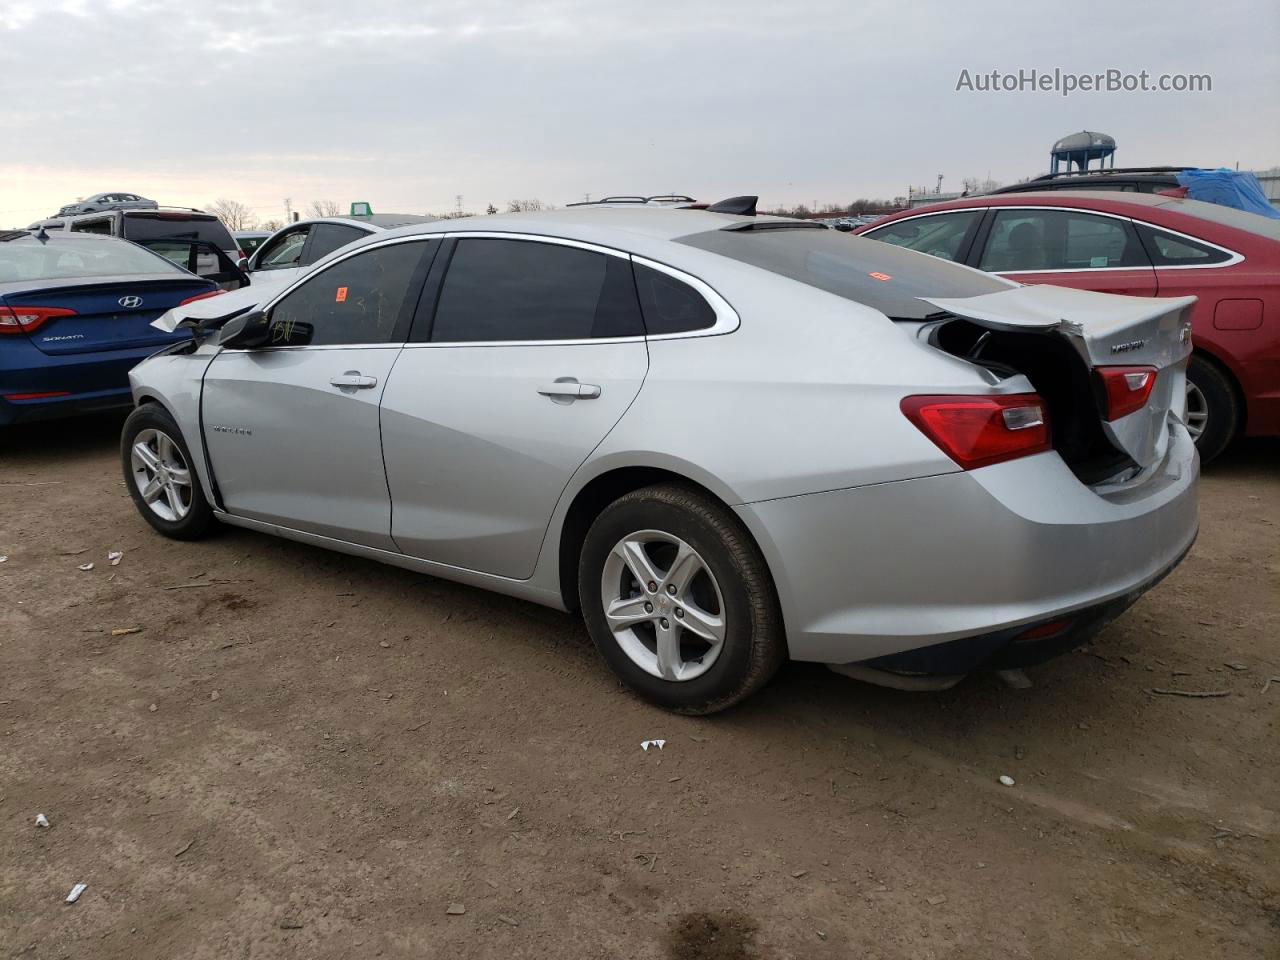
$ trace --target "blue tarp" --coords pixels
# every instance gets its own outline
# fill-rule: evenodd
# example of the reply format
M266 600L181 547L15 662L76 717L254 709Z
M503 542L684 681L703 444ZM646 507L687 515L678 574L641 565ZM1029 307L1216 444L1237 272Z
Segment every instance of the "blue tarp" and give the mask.
M1215 170L1201 169L1186 170L1177 174L1179 185L1187 188L1187 198L1215 203L1279 219L1280 213L1267 199L1256 176L1251 172L1234 171L1228 168L1220 168Z

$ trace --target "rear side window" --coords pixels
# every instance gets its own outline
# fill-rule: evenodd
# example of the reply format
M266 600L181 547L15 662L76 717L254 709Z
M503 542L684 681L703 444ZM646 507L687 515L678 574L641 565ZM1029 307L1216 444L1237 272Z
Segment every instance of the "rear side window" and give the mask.
M875 239L951 261L957 261L964 247L964 240L982 217L983 210L968 210L913 218L894 222L865 234Z
M704 297L689 285L660 271L638 264L634 264L635 279L647 334L652 336L702 330L714 326L717 318L714 310Z
M310 230L310 241L304 254L303 265L313 264L335 250L369 235L368 231L355 227L339 224L319 223L312 226Z
M998 211L979 265L981 269L994 272L1091 269L1150 266L1135 231L1127 220L1059 210L1013 210Z
M406 306L416 305L424 274L420 268L437 247L435 242L415 241L379 246L341 261L312 276L270 309L272 324L302 322L314 325L312 345L357 344L375 344L402 340L404 326L400 322L406 315Z
M1197 242L1188 238L1171 234L1140 223L1138 230L1154 265L1158 267L1219 264L1232 259L1232 254L1225 250Z
M442 285L431 333L432 342L539 341L575 340L643 335L644 330L629 260L560 244L490 238L459 239Z
M89 221L77 221L72 223L71 231L76 232L108 235L112 235L111 222L108 218Z

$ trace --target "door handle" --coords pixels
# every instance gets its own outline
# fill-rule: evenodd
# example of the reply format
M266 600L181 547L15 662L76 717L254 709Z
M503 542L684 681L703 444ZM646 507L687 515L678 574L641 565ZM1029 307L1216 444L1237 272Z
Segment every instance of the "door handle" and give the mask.
M568 402L579 399L596 399L602 394L600 385L580 383L574 378L561 378L554 382L538 389L538 393L557 402Z
M375 387L378 381L376 377L362 375L357 371L348 371L339 376L335 376L330 379L331 385L344 389L365 389Z

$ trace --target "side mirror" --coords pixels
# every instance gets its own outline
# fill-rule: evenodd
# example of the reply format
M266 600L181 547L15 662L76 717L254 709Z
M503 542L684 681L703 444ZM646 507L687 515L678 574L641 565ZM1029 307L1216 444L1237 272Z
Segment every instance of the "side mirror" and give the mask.
M252 310L233 318L223 325L219 334L218 345L238 349L249 349L279 346L299 346L309 344L313 338L314 329L312 324L299 321L273 322L263 310Z
M270 320L264 311L254 309L232 318L222 325L218 332L217 342L219 346L241 349L248 349L266 345L270 332Z

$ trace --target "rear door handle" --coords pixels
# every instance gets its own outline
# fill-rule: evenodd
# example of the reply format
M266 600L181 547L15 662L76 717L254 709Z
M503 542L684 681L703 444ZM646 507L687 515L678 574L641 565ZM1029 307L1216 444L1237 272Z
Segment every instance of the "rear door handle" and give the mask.
M375 387L378 381L376 377L362 375L357 371L348 371L339 376L335 376L330 379L331 385L344 389L365 389Z
M538 389L539 394L546 396L557 402L562 402L579 399L594 399L600 397L601 389L600 385L581 383L571 378L564 378Z

